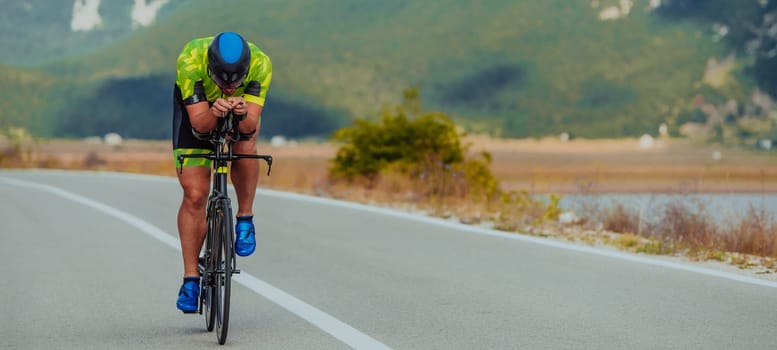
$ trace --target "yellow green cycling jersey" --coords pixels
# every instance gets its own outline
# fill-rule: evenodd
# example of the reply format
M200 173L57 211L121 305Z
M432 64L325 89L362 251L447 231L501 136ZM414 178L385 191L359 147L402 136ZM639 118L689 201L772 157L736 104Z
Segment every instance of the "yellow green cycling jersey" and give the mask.
M272 77L272 64L268 56L252 43L248 43L251 54L250 64L248 74L241 85L229 96L225 95L210 76L207 68L208 64L207 52L210 44L214 37L205 37L192 40L184 46L177 60L177 74L176 83L180 89L184 104L188 105L204 101L212 103L219 98L235 96L241 96L248 102L264 106L266 96Z

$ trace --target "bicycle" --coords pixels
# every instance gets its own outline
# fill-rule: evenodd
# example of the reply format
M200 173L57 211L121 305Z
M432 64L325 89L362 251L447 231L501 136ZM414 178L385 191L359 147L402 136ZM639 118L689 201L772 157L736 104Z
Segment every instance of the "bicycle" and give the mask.
M271 171L273 156L253 154L233 154L232 149L233 143L244 138L251 138L251 134L240 134L237 130L240 119L231 113L218 120L216 128L209 133L201 134L192 130L196 137L210 141L215 147L214 154L193 154L181 155L177 157L180 165L187 158L204 158L212 161L212 184L206 212L207 222L207 234L198 266L201 277L201 288L198 312L205 315L206 327L209 332L215 327L218 342L222 345L226 342L229 320L231 284L232 275L241 273L237 267L233 241L234 231L231 203L227 190L228 163L241 159L263 159L268 165L267 176ZM183 171L182 165L179 171Z

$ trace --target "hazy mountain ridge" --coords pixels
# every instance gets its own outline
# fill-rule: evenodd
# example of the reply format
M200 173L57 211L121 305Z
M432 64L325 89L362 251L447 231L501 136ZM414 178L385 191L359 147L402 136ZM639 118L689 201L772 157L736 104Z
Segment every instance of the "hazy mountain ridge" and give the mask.
M651 0L582 2L559 0L537 2L448 0L432 2L361 0L324 1L302 0L291 2L278 0L213 2L192 0L181 3L148 28L138 28L120 40L79 55L70 55L41 67L78 91L69 101L55 96L39 115L48 115L53 108L68 117L34 131L42 134L80 136L79 130L108 131L109 124L99 128L75 127L89 122L92 114L73 108L74 104L87 105L106 103L106 93L121 85L126 92L121 103L114 99L109 109L117 117L112 131L122 132L121 122L149 114L148 121L167 120L170 107L156 101L156 96L170 97L177 53L187 40L225 30L237 30L259 45L274 61L274 77L263 125L266 132L296 135L324 135L350 118L374 115L379 109L398 102L403 88L420 84L426 108L445 110L470 128L510 136L539 136L567 131L579 136L598 137L632 136L655 131L659 123L669 121L699 93L708 90L703 81L707 60L728 54L724 46L713 41L705 26L694 23L665 21L655 14ZM746 83L724 93L747 95ZM135 137L156 137L169 132L168 124L168 131ZM0 114L0 127L10 122Z
M0 62L16 65L33 66L71 55L79 54L100 48L133 33L135 29L152 24L154 20L165 17L187 1L151 0L82 0L57 1L36 0L0 0L0 8L4 9L0 16L0 26L4 35L0 36Z

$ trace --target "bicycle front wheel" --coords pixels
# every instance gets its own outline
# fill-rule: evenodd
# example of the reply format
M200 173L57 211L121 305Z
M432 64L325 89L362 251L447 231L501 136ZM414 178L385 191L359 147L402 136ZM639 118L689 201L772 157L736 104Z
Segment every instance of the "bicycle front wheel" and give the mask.
M230 306L231 280L234 255L232 241L233 231L231 215L231 209L228 201L223 201L217 211L218 230L216 252L215 251L216 271L215 278L214 298L216 314L216 333L219 344L224 344L226 340L228 331Z
M216 310L214 301L215 287L215 270L217 265L215 255L218 239L218 232L217 228L219 224L216 216L208 217L208 230L204 252L201 275L202 275L201 302L201 307L204 311L207 332L213 331L216 318Z

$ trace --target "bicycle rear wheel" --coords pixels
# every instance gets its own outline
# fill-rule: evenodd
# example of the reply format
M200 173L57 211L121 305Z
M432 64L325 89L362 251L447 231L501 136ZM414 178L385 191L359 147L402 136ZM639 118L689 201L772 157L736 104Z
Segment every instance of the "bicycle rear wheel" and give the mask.
M216 333L219 344L224 344L227 338L229 321L231 285L231 281L234 255L232 243L233 227L232 229L231 209L228 201L223 201L216 212L218 224L218 231L215 255L216 269L214 290L215 294L214 298L216 314Z

